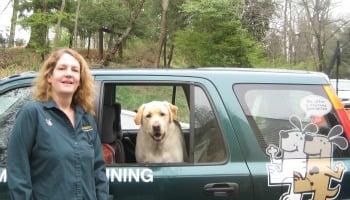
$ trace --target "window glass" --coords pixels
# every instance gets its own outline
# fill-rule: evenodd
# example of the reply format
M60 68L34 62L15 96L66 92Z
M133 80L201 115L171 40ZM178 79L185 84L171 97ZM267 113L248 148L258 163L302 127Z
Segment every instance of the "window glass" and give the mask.
M313 136L320 135L327 137L333 127L339 124L338 118L326 94L321 85L284 85L262 84L241 84L235 85L234 90L237 95L249 122L255 133L263 150L265 150L271 144L276 146L282 148L282 143L287 144L282 138L291 138L290 131L297 130L300 132L299 136ZM311 112L304 107L313 105L308 103L313 102L324 102L325 109L323 112L321 107ZM337 148L334 151L335 156L340 156L349 155L349 150L343 151ZM296 141L293 141L291 145L296 145ZM317 129L314 125L307 126L312 123L316 125ZM301 126L298 125L300 122Z
M194 107L195 105L194 114L194 150L194 163L198 163L223 162L226 158L226 152L225 147L220 129L216 120L214 112L207 97L204 92L200 87L195 87L194 94Z
M116 149L115 152L124 152L123 160L119 163L136 163L136 157L135 152L137 140L137 134L140 127L135 124L134 120L138 108L143 104L153 101L168 101L170 104L174 100L175 104L178 108L178 113L177 120L180 124L185 144L186 152L186 163L215 163L225 161L227 157L224 142L215 115L208 98L205 93L200 87L194 86L194 93L190 94L190 89L191 85L185 84L174 85L168 84L161 85L159 84L128 84L106 83L104 91L102 126L107 126L102 128L101 139L104 146L109 145ZM112 119L113 113L109 113L114 110L115 103L121 106L121 112L120 113L121 133L115 128L119 125L112 125L118 123L118 118ZM190 109L190 97L193 96L193 103L194 107ZM190 112L193 112L194 119L190 120ZM121 147L115 144L122 142ZM119 151L118 148L123 148L123 151ZM189 127L192 123L194 128ZM192 151L192 156L188 155ZM118 158L116 158L116 163L118 163ZM109 135L116 135L114 137Z
M13 128L16 116L17 113L24 103L31 99L31 90L28 86L24 88L20 88L9 91L5 93L0 96L0 164L6 164L7 156L7 146L9 138Z

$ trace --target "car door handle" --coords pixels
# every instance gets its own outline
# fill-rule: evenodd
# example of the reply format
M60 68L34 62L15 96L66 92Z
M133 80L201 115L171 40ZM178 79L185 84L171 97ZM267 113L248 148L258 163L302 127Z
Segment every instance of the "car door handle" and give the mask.
M206 184L203 188L204 192L210 195L222 197L226 197L235 194L237 194L239 189L239 185L236 183L224 182L226 183L212 183Z

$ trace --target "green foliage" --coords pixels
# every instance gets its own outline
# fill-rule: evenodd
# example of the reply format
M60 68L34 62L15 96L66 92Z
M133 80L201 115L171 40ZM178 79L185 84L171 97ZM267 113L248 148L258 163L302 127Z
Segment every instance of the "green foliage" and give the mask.
M153 101L155 100L160 101L165 101L172 102L172 95L173 90L172 86L118 86L117 91L116 100L123 105L123 108L129 110L133 111L138 109L143 103ZM178 120L182 122L189 122L189 115L188 106L185 95L181 87L177 87L176 100L176 106L179 108L178 113Z
M91 33L96 32L102 27L111 31L119 33L127 26L128 18L128 8L124 5L123 5L122 1L114 0L100 0L102 1L95 2L83 1L81 7L81 14L79 18L79 29L81 30L81 34L87 34Z
M58 43L54 44L56 48L57 47L65 47L69 46L71 34L65 30L62 30L60 40L56 42Z
M243 13L242 20L242 24L257 41L262 41L265 37L266 33L269 29L269 23L275 10L276 2L271 0L262 0L258 1L254 0L246 0L245 3L245 12Z
M183 30L177 32L175 41L177 49L182 56L185 57L187 64L195 66L240 66L249 67L259 60L262 52L258 44L253 40L249 34L243 27L235 11L237 10L238 1L228 0L198 0L194 1L188 1L182 6L183 10L188 16L188 26Z

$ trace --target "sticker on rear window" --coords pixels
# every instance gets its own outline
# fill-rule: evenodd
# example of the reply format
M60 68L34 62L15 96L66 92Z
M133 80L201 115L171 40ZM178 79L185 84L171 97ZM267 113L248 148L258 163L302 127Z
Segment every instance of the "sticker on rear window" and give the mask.
M319 134L320 129L319 126L313 123L309 123L304 126L301 119L297 116L290 116L289 121L293 128L279 131L279 146L271 144L266 148L266 152L270 159L270 163L267 164L268 182L268 186L279 186L284 185L288 186L288 190L280 196L280 200L288 199L291 200L302 200L304 194L312 195L312 199L317 200L336 199L341 189L341 184L346 168L345 164L341 161L333 162L333 150L337 148L344 150L348 148L348 141L342 136L343 128L341 125L337 125L327 130L327 135Z
M317 95L308 95L301 100L300 105L302 109L307 115L308 116L321 116L325 115L331 111L332 107L332 105L329 100L321 96Z

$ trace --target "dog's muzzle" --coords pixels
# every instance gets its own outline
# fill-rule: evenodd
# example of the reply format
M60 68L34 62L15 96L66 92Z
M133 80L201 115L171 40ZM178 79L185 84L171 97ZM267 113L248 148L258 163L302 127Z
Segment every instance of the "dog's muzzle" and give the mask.
M163 139L164 135L164 133L162 136L161 131L161 129L159 125L154 125L152 126L153 132L152 138L157 142L159 142Z

